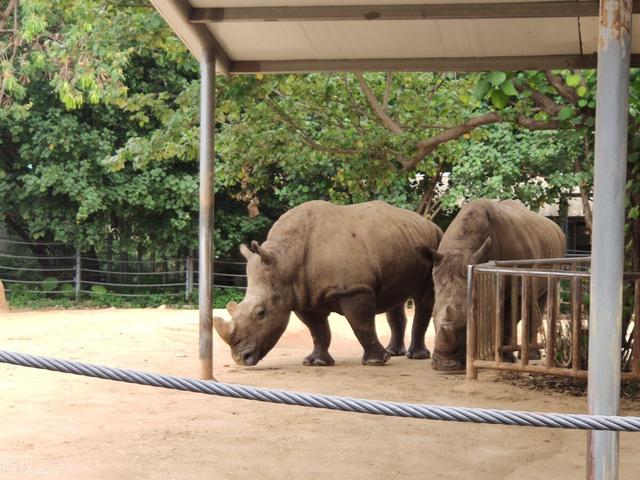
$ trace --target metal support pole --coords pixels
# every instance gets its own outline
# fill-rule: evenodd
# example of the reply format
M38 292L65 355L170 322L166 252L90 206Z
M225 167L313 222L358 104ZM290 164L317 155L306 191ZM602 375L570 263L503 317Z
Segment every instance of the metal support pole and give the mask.
M601 0L600 9L595 146L594 197L590 304L588 386L588 405L590 414L617 415L619 404L621 356L621 326L624 249L624 210L627 148L628 92L629 80L632 0ZM587 475L589 479L618 479L618 466L619 434L611 432L594 432L589 435Z
M81 286L81 260L80 249L79 244L76 244L76 248L75 271L75 299L77 303L79 301Z
M190 252L186 260L186 271L185 288L186 286L185 295L185 300L189 300L193 292L193 258Z
M212 305L212 282L213 274L212 251L214 195L214 140L215 118L215 54L210 51L205 51L200 65L201 79L200 106L200 188L199 193L200 199L199 222L199 342L200 378L205 379L213 379Z

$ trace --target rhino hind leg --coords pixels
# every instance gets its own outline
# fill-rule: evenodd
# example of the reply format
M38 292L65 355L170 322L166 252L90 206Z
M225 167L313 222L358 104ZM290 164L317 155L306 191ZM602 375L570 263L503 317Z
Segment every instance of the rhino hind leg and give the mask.
M386 313L387 320L391 331L391 338L385 350L392 356L403 356L407 354L404 342L404 337L407 320L405 316L404 305L394 308Z
M361 364L371 366L382 366L389 360L390 355L380 343L376 333L375 324L375 295L370 291L365 292L360 292L344 296L339 301L341 310L347 319L364 351Z
M427 290L423 293L419 299L414 299L415 307L412 329L410 348L407 353L408 358L417 360L422 359L427 359L431 358L431 354L426 346L425 339L426 332L431 318L434 300L433 286L429 284Z
M302 312L296 311L295 313L300 319L309 329L312 336L314 348L311 354L304 358L303 365L308 366L331 366L335 365L335 361L329 353L328 350L331 340L331 333L328 321L328 315L324 315L311 312Z

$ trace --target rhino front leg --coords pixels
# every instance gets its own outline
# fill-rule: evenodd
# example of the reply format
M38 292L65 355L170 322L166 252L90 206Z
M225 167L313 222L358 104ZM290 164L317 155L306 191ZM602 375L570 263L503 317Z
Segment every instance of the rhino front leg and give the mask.
M407 357L411 359L429 359L431 355L425 344L425 336L432 314L434 302L434 296L432 282L430 282L426 290L418 299L414 298L415 308L413 321L410 347L407 353Z
M407 321L403 303L402 305L391 310L386 313L387 320L391 331L391 337L389 343L386 348L386 351L392 356L402 356L407 353L404 342L404 335Z
M303 365L308 366L332 366L336 363L328 351L331 340L331 333L328 321L328 315L324 315L312 312L303 312L295 311L296 314L300 319L309 329L313 340L314 348L311 354L304 358Z
M362 362L365 365L380 366L385 364L391 356L378 340L375 327L375 298L372 292L366 292L349 295L340 299L340 306L343 313L346 317L364 351Z

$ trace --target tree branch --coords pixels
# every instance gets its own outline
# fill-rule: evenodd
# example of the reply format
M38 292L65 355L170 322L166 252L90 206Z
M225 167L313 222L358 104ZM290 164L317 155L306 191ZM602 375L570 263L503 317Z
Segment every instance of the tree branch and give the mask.
M388 107L388 103L392 86L393 80L393 73L391 72L387 72L385 89L383 97L383 102L382 107L384 111L386 111Z
M299 134L304 142L313 149L330 153L348 155L358 153L358 150L354 149L345 149L337 147L328 147L319 143L310 136L299 126L296 123L281 107L266 94L264 96L265 100L275 112L290 128L290 129Z
M425 157L431 153L441 144L458 138L481 126L496 123L509 122L502 115L496 112L491 112L470 119L460 125L449 128L430 138L416 143L416 152L414 156L408 159L403 157L397 157L402 166L403 170L408 171L416 167ZM560 122L554 120L545 122L535 120L531 118L523 116L519 116L516 120L517 124L530 130L553 130L561 128Z
M592 213L587 183L580 180L579 187L583 209L586 229L587 229L590 236L592 232ZM585 159L588 161L590 154L590 150L588 133L585 133L584 138L584 149ZM581 162L579 157L576 157L575 166L576 173L580 174L583 171Z
M17 33L18 31L18 11L16 10L14 17L14 24L13 35L10 41L12 42L12 52L10 57L8 61L12 66L15 59L20 42L20 38ZM5 93L5 86L3 85L0 89L0 107L2 107L5 102L5 98L7 99L6 103L11 105L11 100L10 96ZM11 10L17 6L17 0L15 0L12 7L12 3L11 1L3 13L4 17L0 20L2 20L1 25L11 13Z
M559 129L562 127L560 122L556 120L544 121L540 121L524 116L519 116L516 121L518 125L519 125L530 130L554 130Z
M410 159L400 159L403 170L410 170L416 167L418 163L437 148L441 144L456 139L480 126L489 124L503 122L502 116L495 112L491 112L471 119L464 123L446 130L428 139L418 142L416 146L417 153Z
M399 134L403 133L402 127L391 118L384 110L379 103L375 95L366 82L361 72L356 72L355 75L359 82L361 89L365 96L371 108L375 112L386 128L395 134Z
M579 97L575 89L567 85L563 78L559 76L552 73L551 71L547 70L545 73L547 79L551 85L555 88L559 95L574 104L577 104Z
M0 12L0 29L3 29L6 24L7 20L15 9L17 5L17 0L10 0L7 6L1 14Z
M443 171L444 164L440 162L437 167L436 171L429 180L430 184L421 197L419 204L415 211L421 215L425 215L429 210L434 195L435 189L437 185L440 181Z
M529 86L525 87L521 86L516 88L520 91L530 90L531 94L530 97L537 106L552 116L557 116L561 109L562 109L562 105L557 104L554 100L548 97L537 90Z

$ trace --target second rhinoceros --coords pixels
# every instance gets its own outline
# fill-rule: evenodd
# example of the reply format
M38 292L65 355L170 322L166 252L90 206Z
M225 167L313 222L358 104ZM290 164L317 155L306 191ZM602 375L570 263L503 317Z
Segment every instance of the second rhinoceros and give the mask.
M383 365L391 355L406 355L410 358L430 358L424 339L433 308L434 292L430 264L421 260L418 252L428 249L436 249L443 233L436 225L415 213L377 201L345 206L336 206L324 201L311 201L294 208L283 215L272 227L263 245L253 241L250 249L243 244L240 251L247 259L247 289L245 297L239 305L231 301L227 306L231 321L214 317L214 327L223 340L230 345L233 358L238 364L255 365L272 349L286 329L292 311L310 330L314 346L312 353L303 360L304 365L324 366L333 365L334 361L328 351L331 339L328 316L333 311L346 317L364 350L362 364ZM375 328L375 315L386 311L391 330L391 340L386 350L379 342ZM409 297L416 303L411 342L408 352L404 348L405 321L404 304Z

